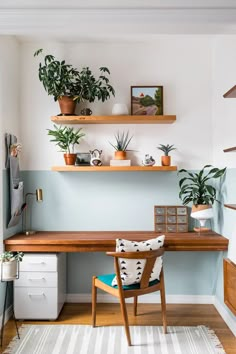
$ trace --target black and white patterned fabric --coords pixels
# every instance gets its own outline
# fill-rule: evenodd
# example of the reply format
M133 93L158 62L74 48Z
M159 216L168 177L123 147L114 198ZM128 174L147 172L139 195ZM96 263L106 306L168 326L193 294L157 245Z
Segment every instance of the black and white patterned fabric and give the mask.
M124 259L120 258L119 263L120 261L120 272L123 285L129 285L133 284L140 283L142 275L146 260L138 259L138 254L136 259ZM143 251L156 250L164 246L164 242L165 236L163 235L156 238L145 241L137 242L135 241L131 241L123 239L116 239L116 252L136 252ZM154 280L159 279L160 274L162 266L162 257L157 258L153 269L151 274L150 281ZM112 282L112 286L117 286L117 281L116 276Z

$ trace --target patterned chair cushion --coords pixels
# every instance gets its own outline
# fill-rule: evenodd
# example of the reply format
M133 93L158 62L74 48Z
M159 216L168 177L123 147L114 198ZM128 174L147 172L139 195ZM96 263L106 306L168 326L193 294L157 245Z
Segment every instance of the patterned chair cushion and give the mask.
M122 281L122 285L128 285L140 283L142 275L146 260L138 259L138 254L136 259L125 259L119 258L120 268L120 272ZM163 235L156 238L145 241L138 242L134 241L131 241L123 239L116 239L116 252L134 252L154 250L158 249L164 246L164 242L165 236ZM162 257L158 257L155 263L149 280L150 282L159 278L162 266ZM117 286L117 280L115 276L112 282L112 286Z

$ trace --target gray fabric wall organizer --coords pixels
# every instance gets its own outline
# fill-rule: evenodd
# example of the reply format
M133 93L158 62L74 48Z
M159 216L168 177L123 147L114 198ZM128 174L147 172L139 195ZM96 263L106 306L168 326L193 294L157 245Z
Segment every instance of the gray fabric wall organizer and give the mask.
M6 158L5 165L6 169L9 169L9 180L10 178L9 184L10 188L11 208L11 217L8 224L8 228L15 226L20 222L22 213L24 209L24 196L23 181L20 180L19 160L17 152L15 152L13 148L17 143L17 139L15 135L9 134L5 134L6 152Z

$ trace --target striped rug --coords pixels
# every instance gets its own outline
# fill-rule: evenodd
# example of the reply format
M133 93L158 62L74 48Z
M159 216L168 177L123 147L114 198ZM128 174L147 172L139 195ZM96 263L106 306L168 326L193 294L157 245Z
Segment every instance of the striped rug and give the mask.
M128 354L132 353L139 354L220 354L225 353L215 333L204 326L190 327L168 327L168 334L164 335L162 331L162 327L154 326L130 326L132 342L132 347L128 347L123 326L99 327L93 328L87 325L22 325L20 332L21 340L14 338L7 349L3 354Z

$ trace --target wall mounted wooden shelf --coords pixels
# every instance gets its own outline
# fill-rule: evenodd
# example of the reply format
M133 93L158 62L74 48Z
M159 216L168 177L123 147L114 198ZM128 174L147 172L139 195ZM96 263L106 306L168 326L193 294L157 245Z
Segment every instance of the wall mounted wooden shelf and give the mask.
M225 207L228 208L235 210L236 210L236 204L224 204Z
M177 166L124 166L126 167L122 166L116 167L118 166L81 166L69 165L66 165L62 166L55 166L51 167L52 171L65 172L124 172L124 171L128 172L132 172L137 171L141 172L145 171L148 172L163 171L161 172L177 171Z
M233 147L225 149L222 151L227 152L231 152L235 151L236 153L236 147Z
M110 116L52 116L51 119L54 123L61 124L170 124L176 121L176 115L170 115L148 116L129 116L131 115L119 116L112 115Z
M236 98L236 85L234 86L223 95L224 98Z

